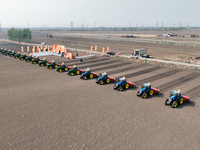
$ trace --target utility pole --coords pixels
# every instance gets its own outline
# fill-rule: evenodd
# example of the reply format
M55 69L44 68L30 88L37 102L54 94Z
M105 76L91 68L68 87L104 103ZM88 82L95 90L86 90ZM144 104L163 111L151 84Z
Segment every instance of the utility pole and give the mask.
M73 29L73 22L71 22L71 29Z

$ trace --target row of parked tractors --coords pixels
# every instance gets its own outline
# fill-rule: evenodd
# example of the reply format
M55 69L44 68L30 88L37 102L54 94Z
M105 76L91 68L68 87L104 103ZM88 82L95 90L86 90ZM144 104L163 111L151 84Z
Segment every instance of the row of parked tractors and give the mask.
M56 69L56 71L61 72L67 72L69 76L80 75L80 79L86 80L89 79L96 78L96 83L102 85L104 84L115 83L114 88L116 90L123 91L121 90L132 88L136 88L136 84L132 82L128 82L125 77L120 78L118 82L117 82L116 78L111 77L110 78L106 72L99 74L92 72L89 68L85 70L78 69L75 65L73 67L67 66L63 63L61 64L57 63L54 61L49 61L46 59L41 59L38 57L34 57L30 54L29 56L25 54L17 53L6 50L0 49L0 53L7 56L14 57L15 59L24 60L27 62L32 62L32 64L39 64L40 67L47 66L48 69ZM181 94L180 90L174 90L170 92L170 98L169 98L165 101L165 105L170 105L174 108L185 103L190 103L190 97L185 96ZM146 98L150 96L156 95L160 95L161 94L159 89L151 87L151 83L145 83L141 85L141 89L137 92L137 96L140 96L145 99Z

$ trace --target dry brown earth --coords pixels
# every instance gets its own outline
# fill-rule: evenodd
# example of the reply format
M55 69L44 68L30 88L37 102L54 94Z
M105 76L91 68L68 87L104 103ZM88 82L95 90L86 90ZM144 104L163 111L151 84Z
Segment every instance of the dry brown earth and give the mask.
M166 89L166 91L161 91L163 95L145 99L135 96L140 87L136 89L132 89L121 92L113 90L114 84L105 85L101 86L96 84L94 79L83 81L77 76L72 77L67 75L67 73L59 73L54 70L50 70L45 67L40 67L36 65L5 56L0 54L0 145L0 149L4 150L11 149L19 150L36 149L75 149L73 150L82 149L131 149L177 149L198 150L200 146L200 115L199 72L190 70L184 70L176 68L132 62L124 60L119 60L115 58L108 58L96 56L85 59L83 64L76 60L68 60L54 56L48 56L47 60L53 60L60 63L63 61L71 65L76 64L82 69L89 67L96 72L100 73L104 71L105 66L109 66L108 62L113 62L111 65L128 63L124 65L112 68L105 69L110 75L114 77L127 76L127 80L141 84L143 79L152 83L152 87L158 87ZM175 109L164 105L165 99L169 97L169 91L180 88L183 94L192 97L192 103L182 105ZM0 42L0 47L6 47L11 49L20 50L20 45L10 44L4 42ZM162 74L163 78L155 76L164 72L168 75ZM182 81L182 77L188 78L187 82ZM172 85L167 84L172 82ZM128 69L130 67L134 68Z

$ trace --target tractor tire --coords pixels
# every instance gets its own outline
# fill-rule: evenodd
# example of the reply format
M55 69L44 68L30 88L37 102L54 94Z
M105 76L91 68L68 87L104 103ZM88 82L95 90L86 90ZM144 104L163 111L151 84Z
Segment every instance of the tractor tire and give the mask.
M72 72L71 71L70 76L74 76L74 73Z
M151 97L154 93L153 88L152 90L150 90L149 94Z
M107 78L106 81L106 83L110 83L110 78Z
M40 60L37 62L40 63L42 61Z
M67 72L68 70L67 66L64 70Z
M99 82L100 85L103 85L104 83L103 79L102 81L101 79Z
M55 68L58 68L58 65L55 65Z
M26 60L26 62L29 62L29 60Z
M174 101L172 104L172 108L176 108L178 104L177 101Z
M128 89L130 86L127 82L125 85L125 89Z
M58 69L58 72L62 72L62 69Z
M179 101L179 104L182 105L184 101L183 97L181 97Z
M20 60L23 60L23 58L20 58Z
M45 66L43 65L45 64L40 64L41 67Z
M33 58L30 60L33 61L35 59Z
M31 63L36 64L35 60L34 62Z
M140 96L140 91L138 91L137 94L137 96Z
M94 76L93 74L90 74L89 78L90 77L91 80Z
M13 55L10 55L10 57L13 57Z
M76 74L79 75L80 73L79 69L78 71L77 69Z
M120 85L118 88L118 91L122 91L123 89L122 85L121 87Z
M48 63L47 61L46 66L50 64Z
M18 59L17 55L15 58L16 59Z
M168 98L165 102L165 105L169 105L166 103L170 100Z
M49 68L50 70L54 68L52 67L51 65Z
M142 98L146 99L148 95L147 94L145 91L142 95Z
M83 76L83 80L87 80L87 76Z

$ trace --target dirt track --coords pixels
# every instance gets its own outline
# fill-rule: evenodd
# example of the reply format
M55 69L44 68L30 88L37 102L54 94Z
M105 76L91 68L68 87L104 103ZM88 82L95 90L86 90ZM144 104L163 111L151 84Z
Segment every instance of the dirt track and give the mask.
M95 56L90 58L84 59L82 64L76 60L68 60L53 56L45 57L49 60L53 59L61 64L62 60L71 65L77 64L80 69L86 69L88 66L97 73L103 73L105 67L110 76L117 77L126 76L127 80L141 84L143 80L151 82L152 86L161 88L163 95L145 99L136 96L137 91L140 89L140 85L135 89L131 89L121 92L113 90L114 84L105 85L101 86L96 84L94 79L85 81L80 80L79 76L70 77L65 73L59 73L54 70L50 70L45 67L41 67L5 56L0 54L0 84L0 149L26 149L91 149L167 149L188 149L198 150L200 146L200 112L199 108L200 104L199 83L200 79L199 72L168 67L150 65L111 58L107 58ZM192 97L192 103L182 105L175 109L164 105L165 100L169 97L169 91L180 88L183 94ZM8 48L20 50L20 45L7 45L7 43L0 43L0 47L5 46ZM114 65L114 68L109 68L110 65ZM187 82L184 82L186 78Z

